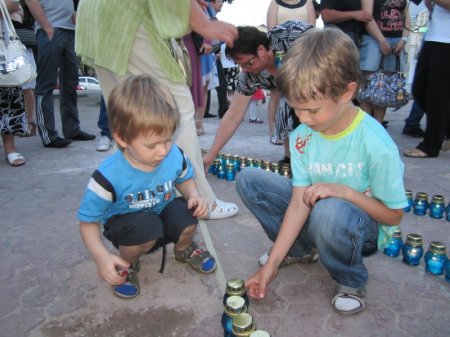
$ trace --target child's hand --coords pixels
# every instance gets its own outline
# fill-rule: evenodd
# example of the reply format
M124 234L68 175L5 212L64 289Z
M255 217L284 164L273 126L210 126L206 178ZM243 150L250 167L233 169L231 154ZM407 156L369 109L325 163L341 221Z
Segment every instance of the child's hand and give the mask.
M126 280L126 275L120 276L118 270L124 270L129 268L130 264L119 256L109 253L98 262L97 261L97 266L98 272L102 279L111 285L118 285L123 284Z
M202 218L206 218L208 215L208 204L204 198L200 197L193 197L189 198L187 203L188 209L192 209L193 210L193 214L195 217Z
M346 186L341 184L323 183L318 183L313 185L306 188L303 197L303 202L309 207L313 207L318 200L330 197L335 197L343 199L348 201L348 194L349 188Z
M278 269L274 269L269 265L265 265L256 273L245 282L245 286L247 290L247 294L252 298L257 299L263 299L267 293L269 283L276 277L278 273Z

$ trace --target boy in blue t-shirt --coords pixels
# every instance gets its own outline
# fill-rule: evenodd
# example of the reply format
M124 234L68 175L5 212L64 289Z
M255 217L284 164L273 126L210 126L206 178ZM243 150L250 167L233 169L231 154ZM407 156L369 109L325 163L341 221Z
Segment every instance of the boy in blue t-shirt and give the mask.
M110 96L107 109L111 132L120 150L104 160L91 177L84 195L78 214L82 239L97 265L98 272L105 281L112 285L114 294L123 298L131 298L137 296L140 290L137 274L140 267L139 258L143 254L171 242L175 243L174 248L175 258L192 266L194 270L204 273L214 272L216 265L215 259L205 250L199 248L192 240L196 231L197 217L207 217L208 209L206 200L200 196L194 181L194 172L189 160L180 148L172 143L174 133L179 125L180 117L175 103L169 91L151 76L142 75L127 78L116 86ZM102 242L99 224L104 226L103 234L119 251L119 256L108 251ZM175 188L181 193L182 197L176 197Z
M236 182L237 191L246 205L259 221L270 239L275 242L271 250L260 258L261 269L245 283L251 297L261 299L266 295L268 284L276 277L279 267L295 262L308 263L317 261L318 257L338 285L332 300L333 310L345 315L352 315L364 310L366 303L367 270L363 263L363 257L383 248L389 241L391 233L400 222L407 202L403 182L403 166L396 146L384 128L370 116L351 103L357 91L360 77L358 51L349 37L338 29L329 29L307 31L287 53L277 74L277 87L294 109L302 124L290 134L290 148L293 175L292 182L277 174L249 168L242 171Z

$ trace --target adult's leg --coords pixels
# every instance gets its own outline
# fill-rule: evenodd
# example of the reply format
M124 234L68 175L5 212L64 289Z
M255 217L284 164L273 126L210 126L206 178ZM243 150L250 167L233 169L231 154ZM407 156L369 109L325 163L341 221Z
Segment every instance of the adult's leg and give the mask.
M353 204L342 199L336 198L326 198L316 203L312 210L306 226L300 236L306 240L313 241L320 255L321 262L329 272L332 278L339 284L358 289L363 289L366 285L368 277L367 270L363 263L363 248L368 246L376 247L378 232L377 224L361 209Z
M409 116L405 119L405 128L407 127L413 129L420 128L420 122L425 112L424 111L419 105L416 100L414 101L411 108Z
M450 57L450 43L445 43L431 42L427 41L424 44L420 54L416 70L416 74L413 85L413 92L419 104L426 112L427 122L425 134L423 141L416 147L424 152L429 156L434 157L438 155L447 132L447 127L450 116L450 83L448 79L450 75L450 65L448 61Z
M128 75L133 74L151 74L156 77L165 84L173 95L181 116L180 126L175 136L175 141L184 151L190 159L196 173L195 180L200 193L211 205L217 199L206 178L198 139L196 133L194 118L195 111L191 93L188 87L185 83L176 83L171 81L166 75L159 65L152 49L151 49L145 29L141 27L138 32L129 58ZM96 71L100 81L103 94L106 100L113 88L122 77L115 74L104 68L96 66Z
M101 136L105 136L112 140L112 138L109 127L107 111L106 104L103 96L102 94L101 98L99 115L98 126L100 130L100 134Z
M77 97L76 88L78 84L78 60L75 51L75 31L62 29L60 29L56 32L61 35L60 41L63 47L63 55L60 70L60 109L62 128L65 138L70 138L76 136L81 132L80 128L80 124L77 106Z
M50 42L45 32L41 28L37 32L38 55L37 62L36 97L36 119L39 133L44 144L47 145L58 137L58 133L55 128L53 89L54 89L57 83L58 73L58 69L62 59L62 48L60 44L60 35L57 28L53 38Z

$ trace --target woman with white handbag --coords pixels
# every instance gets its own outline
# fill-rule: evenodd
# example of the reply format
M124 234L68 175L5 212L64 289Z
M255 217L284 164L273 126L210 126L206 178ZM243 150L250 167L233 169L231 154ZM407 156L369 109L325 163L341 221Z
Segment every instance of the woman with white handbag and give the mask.
M24 134L27 130L27 124L22 95L22 91L20 87L0 86L0 130L3 142L3 146L6 159L9 164L14 167L25 165L25 158L16 150L14 139L14 135ZM9 12L16 11L19 7L18 1L8 0L0 0L3 13L0 18L2 27L1 31L0 42L4 45L9 38L8 29L6 28L9 24ZM3 71L5 63L1 66L2 76L7 70ZM4 54L1 58L5 58Z

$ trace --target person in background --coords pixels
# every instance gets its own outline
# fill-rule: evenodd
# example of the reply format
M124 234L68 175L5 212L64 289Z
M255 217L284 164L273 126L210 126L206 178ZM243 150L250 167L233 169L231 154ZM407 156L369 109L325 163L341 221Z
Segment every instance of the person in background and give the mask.
M103 94L101 97L98 124L97 124L100 130L100 137L96 147L96 151L102 152L109 151L112 146L112 136L110 131L108 118L107 109L104 99Z
M312 1L313 3L315 14L316 21L318 19L321 13L321 5L315 0Z
M299 20L309 24L315 27L316 21L314 6L311 0L272 0L269 6L267 14L267 27L269 31L276 26L290 20ZM280 167L284 164L289 164L289 139L287 135L280 136L280 132L278 131L283 123L283 112L286 108L286 104L284 99L281 100L276 89L270 95L268 107L269 134L271 143L278 145L284 144L284 158L279 161Z
M326 27L329 26L335 26L340 29L349 36L353 40L357 47L359 47L360 38L362 33L364 30L364 24L373 20L373 17L371 13L371 8L370 4L365 4L369 0L321 0L320 4L321 8L321 13L322 19ZM362 6L364 4L364 9Z
M54 148L62 148L67 146L73 141L87 141L95 139L95 135L90 134L81 130L77 104L77 97L76 88L78 84L78 60L75 53L75 30L76 14L73 0L25 0L28 7L36 22L36 32L38 49L36 91L36 115L39 134L45 147ZM60 92L60 109L62 129L64 138L60 137L55 127L54 104L53 91L58 83L58 77Z
M409 0L374 0L372 13L374 19L365 24L366 32L362 34L359 51L360 53L360 67L366 80L370 75L379 70L381 65L385 73L389 76L397 72L403 72L405 67L406 58L404 49L407 43L411 22L409 11ZM381 123L383 123L387 108L374 105L367 101L360 100L360 107ZM386 122L382 125L386 126Z
M183 41L186 48L189 54L191 69L191 82L189 87L193 100L195 111L196 121L198 117L199 118L204 117L205 105L206 105L205 98L203 81L202 74L202 66L199 52L198 51L194 39L201 39L202 42L201 51L210 53L211 49L210 41L204 39L199 35L193 32L191 32L183 36ZM201 125L201 130L197 130L197 134L198 136L202 135L203 125Z
M267 27L269 30L275 26L289 20L300 20L308 23L314 26L316 21L316 16L314 6L312 0L272 0L269 5L267 16Z
M215 259L205 250L199 248L193 240L198 222L197 217L205 217L209 211L206 200L201 197L193 179L194 172L189 160L178 146L172 143L173 136L180 122L180 116L173 98L167 88L149 75L127 77L113 89L108 101L108 109L112 132L120 150L104 160L92 175L78 211L81 236L88 250L96 263L99 275L113 287L113 293L122 298L134 298L140 293L138 274L140 267L140 258L143 254L171 242L175 243L174 253L177 260L188 264L195 270L201 273L212 273L216 268ZM118 256L109 252L103 243L99 228L100 223L104 228L103 234L120 251ZM176 197L176 189L181 193L182 197Z
M33 66L36 72L35 54L37 56L36 43L36 36L34 30L34 20L25 3L19 3L19 9L11 14L11 18L17 34L22 43L26 46L27 50L26 56L27 62ZM34 91L36 84L36 80L33 80L22 85L23 97L27 116L28 128L27 132L22 137L36 136L35 102L35 96Z
M429 10L431 14L424 40L419 56L413 82L413 95L418 104L426 113L426 125L425 134L422 142L418 144L416 148L404 151L404 155L408 157L421 158L437 157L443 146L446 136L450 136L450 81L448 80L450 73L450 0L425 0L425 4ZM447 148L448 142L445 147Z
M221 149L232 136L241 123L244 117L252 96L258 88L269 90L274 94L275 84L275 77L277 70L275 62L275 54L278 50L283 53L287 51L292 43L313 26L302 21L292 20L277 26L266 34L255 27L243 26L238 27L239 38L235 40L233 47L228 47L226 51L228 56L241 66L242 71L239 75L238 84L234 98L217 131L213 143L204 158L205 167L209 167ZM293 130L298 122L286 100L281 97L277 112L280 116L276 130L278 138L283 139L288 137L289 132ZM283 163L290 158L282 158Z
M420 126L421 119L422 119L425 113L420 107L416 101L414 101L411 108L410 112L408 116L405 120L405 124L401 134L416 138L423 138L425 134L424 130Z
M17 151L15 144L15 138L14 134L25 134L27 131L27 126L26 117L24 109L23 96L21 87L0 87L0 130L3 146L5 158L11 167L16 167L24 165L26 161L23 155ZM18 1L5 0L6 7L9 13L17 12L20 9ZM10 118L12 112L15 112L16 118ZM5 18L3 18L0 14L0 25ZM5 41L9 40L4 36ZM20 118L21 115L24 118Z
M232 101L237 84L237 79L239 72L239 66L235 64L233 60L227 57L225 50L227 45L222 44L220 53L221 61L224 69L224 73L226 77L227 85L227 99L230 103Z
M228 86L220 53L221 51L217 46L224 44L220 41L216 41L214 54L219 84L215 89L217 93L218 103L218 111L217 115L222 118L224 114L228 109L229 105L227 97L227 86ZM217 14L222 10L223 4L222 0L211 0L209 7L212 13L211 20L217 20ZM210 104L210 100L211 90L208 90L207 97L205 112L204 118L216 117L217 116L209 113Z
M84 0L79 3L76 42L76 49L85 64L94 66L102 88L103 95L107 100L114 86L127 75L151 74L168 87L174 98L181 116L180 124L174 140L189 157L196 173L195 181L201 195L207 199L209 207L208 219L221 219L231 217L238 213L239 209L234 203L227 203L217 198L206 178L194 120L195 110L187 82L185 67L181 66L184 58L176 56L181 49L174 38L183 38L191 29L208 39L217 39L231 45L238 34L234 25L219 21L209 21L196 0L169 1L163 0L144 1L100 0ZM117 25L117 23L126 21L128 25Z
M253 95L252 94L251 100L249 106L247 110L249 117L249 123L263 124L263 121L257 117L257 110L260 100L262 104L264 104L266 100L266 96L263 90L264 89L257 89Z
M385 248L403 215L403 208L408 204L405 196L403 179L404 169L397 147L384 128L368 114L353 105L352 98L358 89L360 77L359 54L354 42L340 30L332 28L320 29L307 31L288 51L278 72L276 82L279 92L286 97L302 123L290 135L291 164L293 177L291 182L277 173L251 168L243 168L236 180L236 189L245 204L258 220L271 241L275 242L270 252L263 255L259 260L263 267L245 282L248 295L255 299L262 299L266 296L269 284L276 278L279 268L294 263L312 263L319 259L337 285L331 303L333 310L342 315L355 315L366 308L366 288L368 273L362 258Z

